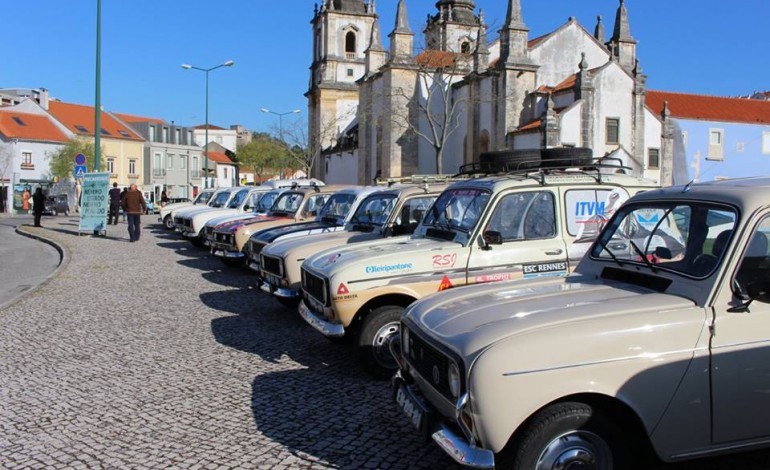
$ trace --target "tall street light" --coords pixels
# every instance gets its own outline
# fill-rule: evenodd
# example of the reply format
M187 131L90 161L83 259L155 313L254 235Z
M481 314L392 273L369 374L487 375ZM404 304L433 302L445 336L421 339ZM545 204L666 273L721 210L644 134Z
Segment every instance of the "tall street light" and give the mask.
M234 60L230 60L210 68L202 68L187 64L182 64L181 67L187 70L192 69L205 72L205 117L205 138L204 151L205 155L204 162L205 181L204 188L208 188L208 145L209 141L208 137L209 123L209 101L208 97L209 83L209 72L222 67L230 67L234 65Z
M283 116L291 114L296 114L301 112L300 108L292 111L284 112L283 113L275 112L266 108L261 108L261 112L273 114L279 116L279 138L282 144L284 143L282 127L282 120Z

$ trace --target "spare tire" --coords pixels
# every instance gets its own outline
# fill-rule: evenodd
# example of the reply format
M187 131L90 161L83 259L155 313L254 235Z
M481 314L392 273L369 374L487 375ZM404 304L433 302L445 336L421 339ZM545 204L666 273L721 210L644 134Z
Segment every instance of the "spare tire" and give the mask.
M541 156L543 163L543 167L547 168L562 167L584 167L593 165L593 152L591 148L581 147L561 147L555 148L542 149Z
M500 171L511 171L535 169L539 168L541 164L541 149L517 149L513 150L505 150L480 153L479 160L481 164L488 164L495 167Z

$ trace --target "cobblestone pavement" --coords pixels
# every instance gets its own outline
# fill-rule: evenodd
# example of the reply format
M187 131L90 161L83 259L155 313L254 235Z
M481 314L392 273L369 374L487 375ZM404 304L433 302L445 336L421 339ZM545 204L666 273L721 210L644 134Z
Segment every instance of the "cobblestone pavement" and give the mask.
M108 237L76 236L77 220L63 218L43 229L25 228L55 240L71 253L70 263L52 281L0 313L0 468L173 468L206 469L243 468L412 468L438 469L459 468L433 444L422 442L391 402L388 384L368 379L353 360L350 346L331 343L309 328L294 312L287 310L253 286L254 276L246 271L227 268L207 254L159 228L146 225L139 243L128 243L126 224L108 227ZM709 469L768 469L770 460L765 452L675 466L661 466L660 470Z

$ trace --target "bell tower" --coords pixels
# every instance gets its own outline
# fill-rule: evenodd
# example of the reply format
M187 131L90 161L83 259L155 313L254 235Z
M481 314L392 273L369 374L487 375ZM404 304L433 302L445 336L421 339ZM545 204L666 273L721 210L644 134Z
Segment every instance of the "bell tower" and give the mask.
M469 54L475 50L478 37L479 17L474 13L475 5L474 0L441 0L436 3L437 14L428 17L427 24L424 31L427 50L437 50Z
M313 53L310 71L309 88L305 95L308 100L308 137L310 149L314 158L313 176L323 178L323 169L320 160L321 151L331 145L332 140L354 120L359 100L357 80L366 74L366 52L370 45L373 25L377 17L374 0L323 0L320 7L316 4L311 22L313 34Z

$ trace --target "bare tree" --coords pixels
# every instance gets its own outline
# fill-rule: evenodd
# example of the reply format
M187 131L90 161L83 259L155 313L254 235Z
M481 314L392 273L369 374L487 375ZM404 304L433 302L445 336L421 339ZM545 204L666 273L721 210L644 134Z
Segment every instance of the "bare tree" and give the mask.
M333 118L322 119L320 127L315 131L317 135L308 135L308 127L305 120L298 118L284 126L282 134L289 151L289 159L286 165L293 169L302 169L310 177L315 165L319 161L325 149L335 146L334 142L338 140L343 129L341 127L351 121L356 114L356 108L351 108L337 113Z

